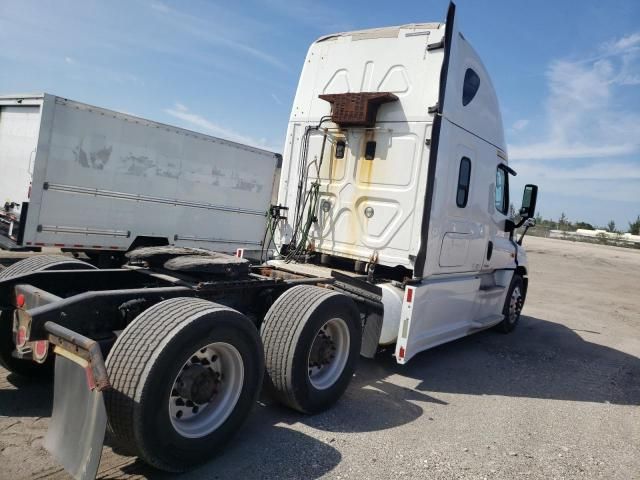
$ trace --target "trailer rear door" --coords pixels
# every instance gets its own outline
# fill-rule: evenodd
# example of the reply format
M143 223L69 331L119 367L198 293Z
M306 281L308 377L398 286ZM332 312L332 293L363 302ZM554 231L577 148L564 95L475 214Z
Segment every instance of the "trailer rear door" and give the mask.
M0 200L3 205L7 202L23 203L28 200L29 190L33 168L40 122L40 105L0 106Z

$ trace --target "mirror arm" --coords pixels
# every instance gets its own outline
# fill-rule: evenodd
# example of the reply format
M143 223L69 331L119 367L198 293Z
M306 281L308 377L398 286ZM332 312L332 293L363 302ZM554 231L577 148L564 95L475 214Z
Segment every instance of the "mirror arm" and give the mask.
M521 226L524 222L525 228L522 234L517 242L518 245L522 245L522 242L527 232L530 227L535 226L535 220L528 218L518 224Z
M528 224L526 227L525 225L525 229L518 240L517 239L517 244L521 246L524 238L529 228Z

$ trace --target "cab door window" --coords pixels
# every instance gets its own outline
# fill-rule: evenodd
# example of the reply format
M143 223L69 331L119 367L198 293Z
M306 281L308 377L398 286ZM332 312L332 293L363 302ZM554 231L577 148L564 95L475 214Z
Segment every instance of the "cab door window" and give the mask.
M457 207L462 208L466 207L468 201L470 184L471 168L471 160L467 157L462 157L460 162L456 200Z
M501 213L506 215L508 213L509 205L509 197L508 178L508 174L506 170L500 166L498 166L496 173L495 205L496 209Z

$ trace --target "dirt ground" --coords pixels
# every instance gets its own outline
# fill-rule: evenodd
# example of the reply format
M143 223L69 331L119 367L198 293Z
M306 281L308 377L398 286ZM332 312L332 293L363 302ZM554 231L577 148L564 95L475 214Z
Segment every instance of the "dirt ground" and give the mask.
M520 326L510 336L486 331L423 353L402 368L385 355L373 361L362 360L349 390L335 408L310 418L279 408L269 397L263 397L245 426L227 448L206 465L179 478L190 479L311 479L420 478L451 479L575 478L640 479L640 250L634 250L529 237L526 241L531 268L530 289ZM27 382L2 370L0 374L0 479L69 478L40 446L51 414L52 385ZM174 478L145 467L134 459L120 456L106 446L98 478L109 479L142 478Z

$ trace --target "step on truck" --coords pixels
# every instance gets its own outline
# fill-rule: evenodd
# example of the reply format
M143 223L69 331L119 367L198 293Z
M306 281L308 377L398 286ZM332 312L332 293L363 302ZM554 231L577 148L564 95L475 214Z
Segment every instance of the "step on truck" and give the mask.
M206 250L171 246L142 248L130 252L124 268L100 270L71 257L37 255L0 272L1 336L0 362L14 373L35 377L55 370L54 407L45 446L75 478L92 478L97 470L107 428L112 444L159 469L178 473L214 457L242 424L254 404L266 374L268 387L282 404L309 415L334 405L348 386L360 354L370 358L382 349L390 350L401 365L426 349L490 327L509 333L518 322L527 291L527 259L517 227L529 225L535 209L537 186L526 185L518 222L509 216L509 178L516 173L509 167L498 102L489 77L477 54L458 30L451 3L445 23L414 24L330 35L313 42L305 61L290 118L277 201L268 210L264 244L273 256L260 263Z
M44 247L56 247L72 253L84 252L96 263L121 265L125 252L143 246L173 245L231 252L241 248L257 258L263 234L264 218L279 171L280 155L253 147L48 94L0 96L0 237L0 248L14 250L38 250Z

